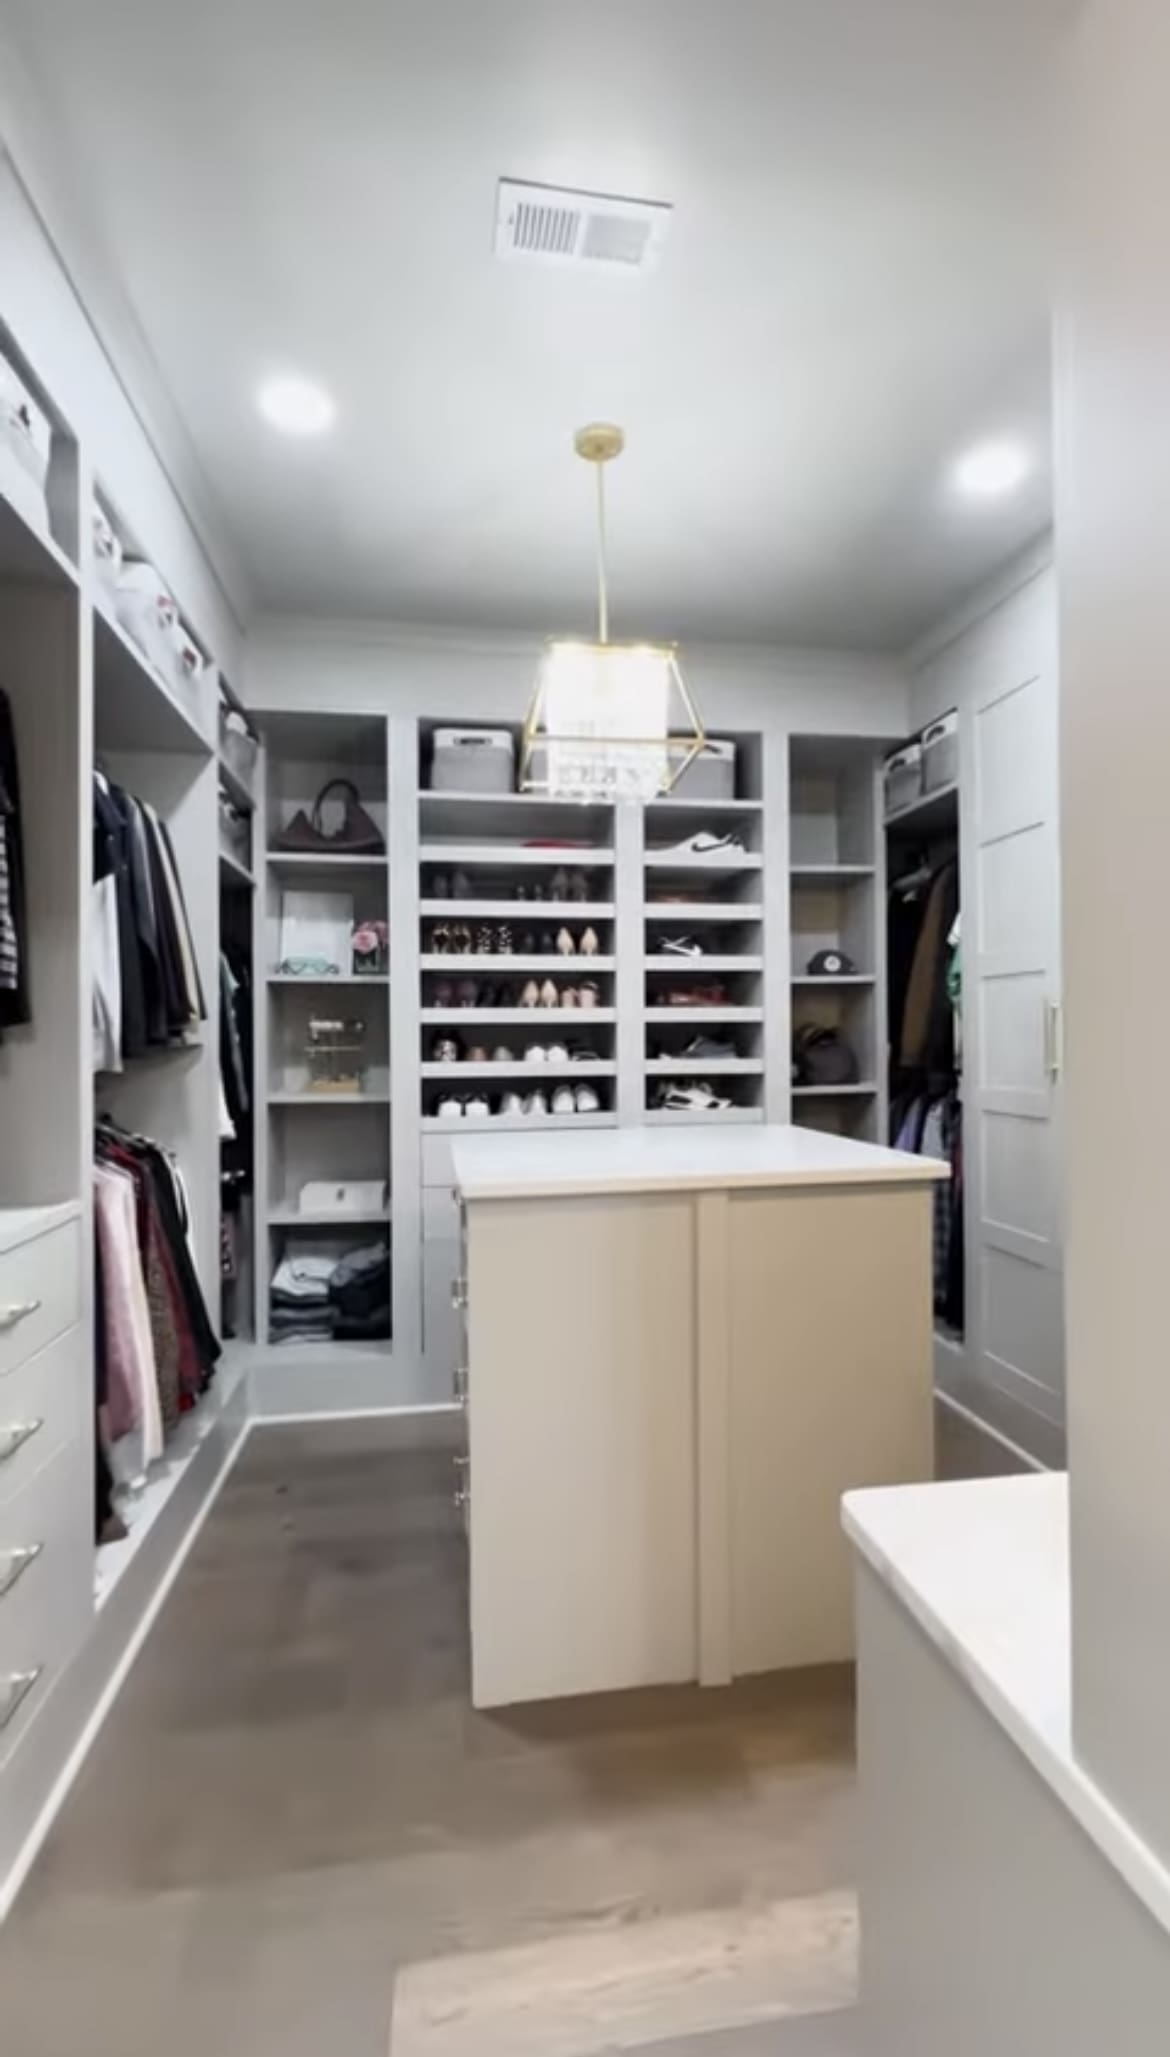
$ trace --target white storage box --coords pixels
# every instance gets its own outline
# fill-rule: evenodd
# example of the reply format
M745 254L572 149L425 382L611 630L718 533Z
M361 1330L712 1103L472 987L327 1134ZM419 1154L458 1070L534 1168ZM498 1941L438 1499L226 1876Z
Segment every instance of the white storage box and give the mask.
M242 723L242 718L233 712L229 712L221 704L220 715L220 745L223 758L230 770L246 785L251 787L258 754L258 742Z
M29 522L44 530L48 528L46 486L52 442L51 423L11 364L0 353L0 486Z
M180 621L177 620L168 637L171 653L169 676L184 697L194 704L198 704L198 690L206 666L201 652Z
M885 813L891 816L922 796L922 749L920 743L914 742L905 746L886 759L883 769Z
M691 800L730 800L736 798L736 744L729 740L708 739L699 753L681 774L672 789L672 794Z
M927 727L922 733L922 783L924 792L929 793L957 783L959 770L958 759L958 712L952 711Z
M151 664L169 681L176 676L176 656L175 633L178 627L178 611L174 600L153 566L144 561L134 560L124 564L118 582L116 597L116 612L118 620Z
M123 564L123 552L121 543L112 525L99 504L95 500L92 510L92 527L94 563L99 578L116 603L117 587Z
M511 732L501 729L473 728L440 728L435 733L430 785L432 790L476 793L509 793L515 790L515 742Z

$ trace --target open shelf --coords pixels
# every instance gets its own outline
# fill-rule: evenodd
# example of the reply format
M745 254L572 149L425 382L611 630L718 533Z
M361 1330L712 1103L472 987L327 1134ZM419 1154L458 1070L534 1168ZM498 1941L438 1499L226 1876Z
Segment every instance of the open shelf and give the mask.
M643 1120L647 1126L678 1126L763 1124L766 1112L762 1106L733 1106L725 1109L692 1110L648 1108L644 1111Z
M387 864L386 855L355 855L347 853L319 852L288 852L269 850L266 861L274 872L332 871L385 871Z
M334 1210L304 1211L292 1206L279 1205L270 1209L267 1217L270 1229L303 1229L307 1230L334 1229L344 1232L352 1227L390 1224L392 1210L387 1206L377 1209L345 1211Z
M221 882L225 884L252 891L255 885L254 875L241 861L228 851L219 849L219 863Z
M652 822L656 816L673 821L691 813L698 819L714 816L734 816L761 814L763 801L757 798L741 798L704 800L684 792L663 796L645 803L644 813Z
M884 826L887 832L911 831L913 836L926 838L955 830L957 826L959 789L957 783L952 783L924 795L885 817Z
M791 1089L793 1097L826 1099L839 1098L853 1098L875 1095L878 1089L876 1083L870 1081L832 1085L818 1085L794 1084Z
M521 1074L535 1087L545 1078L557 1081L616 1077L617 1063L611 1059L557 1061L529 1060L522 1055L514 1059L482 1062L447 1062L423 1061L420 1066L421 1077L428 1082L441 1081L457 1088L459 1080L476 1081L502 1079Z
M94 638L94 739L99 750L174 753L197 752L209 758L213 753L213 744L197 720L112 615L97 600L93 610Z
M17 582L76 589L79 583L77 570L49 532L29 520L15 504L0 490L0 576Z
M876 982L872 973L840 974L807 974L793 973L790 983L795 987L812 989L861 988L871 986Z
M761 870L764 861L759 852L744 851L701 853L649 848L644 853L645 866L648 871L684 874L715 874L724 877Z
M427 842L420 845L418 862L440 868L467 866L506 870L539 868L588 871L613 866L614 850L604 846L537 848L505 842L452 842ZM573 905L569 900L547 904Z
M688 930L698 921L712 921L728 926L740 923L759 923L762 919L762 906L757 902L700 900L691 901L681 900L644 901L644 915L647 920Z
M324 1110L340 1107L389 1105L390 1097L389 1090L377 1089L368 1091L332 1092L275 1089L267 1092L268 1105L277 1106L310 1107Z
M703 1022L745 1025L758 1025L764 1021L763 1009L757 1006L713 1005L700 1004L693 1007L676 1005L666 1007L646 1006L643 1011L643 1021L656 1025Z
M730 973L759 974L763 968L763 957L758 954L703 954L697 957L675 953L646 955L643 961L645 971L672 975L681 979L688 975L693 979L701 979L710 973Z
M792 864L790 874L794 883L807 882L813 884L826 883L848 883L854 880L872 879L875 873L875 866L871 864L801 864Z
M423 953L419 960L420 970L453 976L468 976L481 972L498 975L536 974L576 976L613 972L616 964L615 956L574 954L566 956L553 952L535 955L480 953L472 951L463 953ZM685 964L691 960L667 958L666 965Z
M420 1018L424 1025L453 1025L468 1029L477 1024L524 1025L532 1029L547 1029L554 1023L568 1028L574 1033L582 1033L589 1024L612 1025L616 1020L616 1009L609 1007L597 1007L589 1009L557 1007L469 1007L454 1008L422 1008Z
M544 922L551 926L572 923L589 923L599 919L610 920L615 916L613 900L583 902L522 900L515 898L438 899L425 897L420 900L419 909L421 917L465 921L482 917L508 919L518 925Z
M764 1061L762 1057L727 1057L680 1056L676 1057L646 1057L643 1068L648 1076L669 1076L704 1077L715 1074L742 1075L758 1075L763 1073Z
M371 974L324 974L311 976L270 970L265 976L265 982L272 986L306 988L376 988L389 986L389 973Z
M538 793L473 793L421 788L418 795L420 826L427 837L447 839L486 834L519 840L535 836L565 836L598 847L612 832L614 813L613 802L560 800Z
M546 1115L423 1116L420 1125L423 1132L429 1134L446 1134L456 1138L461 1134L478 1133L508 1133L555 1129L611 1128L617 1126L617 1116L613 1111L557 1115L550 1113Z
M256 803L251 789L225 759L221 754L218 760L218 773L220 785L237 808L242 812L249 813L254 811Z

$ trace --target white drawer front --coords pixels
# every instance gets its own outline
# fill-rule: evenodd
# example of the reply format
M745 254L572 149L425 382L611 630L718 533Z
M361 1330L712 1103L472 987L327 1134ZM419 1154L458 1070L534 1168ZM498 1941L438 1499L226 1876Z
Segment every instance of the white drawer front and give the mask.
M93 1616L93 1488L83 1439L69 1443L0 1510L0 1764L11 1753L51 1686L81 1644Z
M92 1377L84 1331L78 1324L0 1380L0 1510L69 1439L93 1411Z
M0 1255L0 1379L38 1352L57 1335L79 1322L81 1309L81 1260L80 1225L71 1220Z

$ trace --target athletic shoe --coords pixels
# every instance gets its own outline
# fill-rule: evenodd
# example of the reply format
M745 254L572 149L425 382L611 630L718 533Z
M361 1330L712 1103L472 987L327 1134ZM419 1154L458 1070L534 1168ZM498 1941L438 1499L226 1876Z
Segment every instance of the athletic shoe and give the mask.
M574 1092L571 1086L563 1085L556 1089L552 1096L551 1111L554 1115L565 1115L577 1112Z
M446 1095L437 1103L436 1112L439 1117L445 1118L458 1118L464 1115L464 1102L454 1095Z
M745 854L745 846L742 836L738 832L716 833L712 831L700 831L674 844L662 846L654 854L700 855Z
M543 1089L537 1089L528 1094L523 1104L523 1113L527 1116L543 1116L548 1114L549 1110L547 1097Z
M499 1112L503 1115L515 1116L523 1114L525 1110L524 1098L518 1091L510 1090L502 1095Z
M547 1051L544 1045L537 1044L529 1044L524 1051L524 1058L527 1063L543 1063L547 1061Z
M465 1113L468 1118L485 1118L491 1115L491 1108L489 1100L486 1095L470 1095L465 1106Z
M682 1047L678 1055L688 1058L714 1060L735 1059L739 1054L736 1045L731 1039L700 1034L690 1038Z
M703 955L703 946L698 939L690 935L682 935L675 937L665 937L660 939L657 946L657 954L691 958Z
M600 1098L597 1092L591 1085L581 1084L576 1087L574 1094L576 1111L581 1114L601 1112Z
M546 1060L550 1063L565 1063L569 1061L569 1049L563 1044L555 1042L547 1047Z
M492 1061L499 1063L510 1063L514 1061L513 1050L508 1046L500 1044L492 1052Z
M708 1082L679 1082L668 1087L662 1095L660 1104L665 1108L675 1111L724 1111L732 1105L730 1099L717 1095Z

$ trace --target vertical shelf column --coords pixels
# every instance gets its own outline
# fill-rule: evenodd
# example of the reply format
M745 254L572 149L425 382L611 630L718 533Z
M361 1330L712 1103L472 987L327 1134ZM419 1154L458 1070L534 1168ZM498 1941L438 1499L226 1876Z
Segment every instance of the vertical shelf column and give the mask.
M450 1399L449 1391L432 1389L424 1367L420 1091L421 1083L419 1021L421 1005L419 887L419 724L415 718L393 717L388 724L388 808L390 979L390 1052L391 1102L388 1110L392 1200L392 1288L396 1360L412 1375L409 1390L395 1381L394 1404Z

